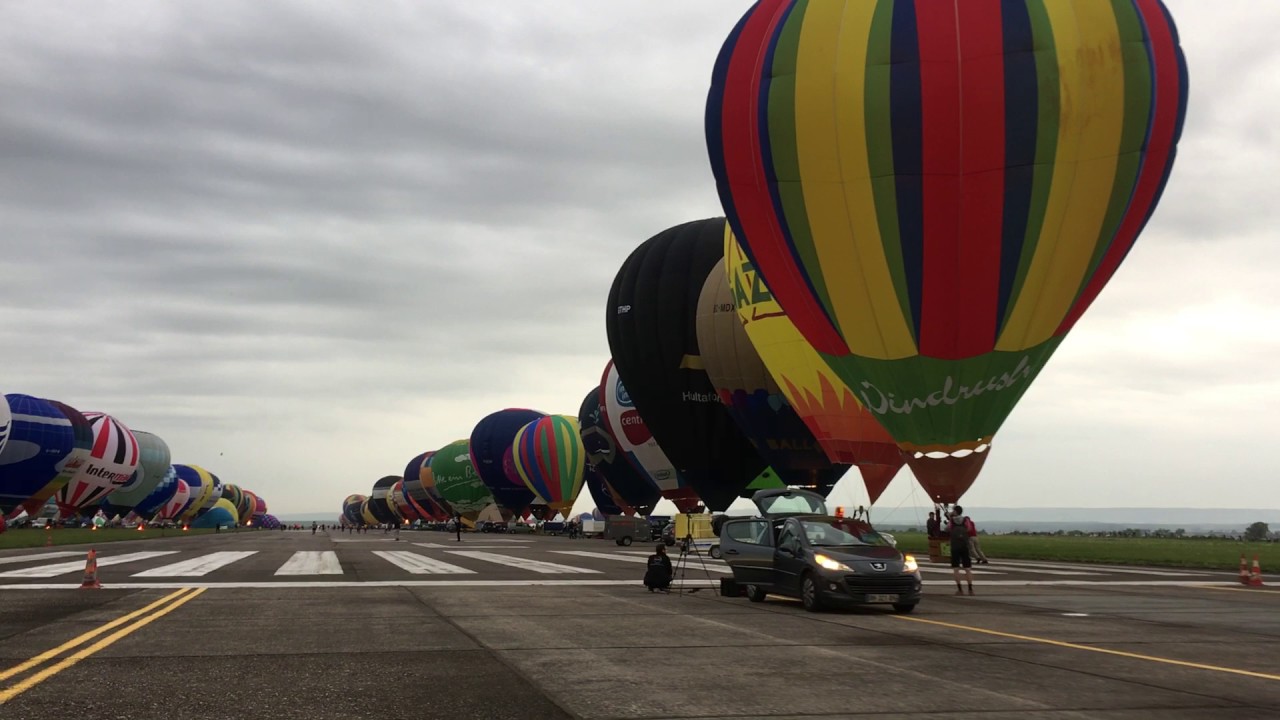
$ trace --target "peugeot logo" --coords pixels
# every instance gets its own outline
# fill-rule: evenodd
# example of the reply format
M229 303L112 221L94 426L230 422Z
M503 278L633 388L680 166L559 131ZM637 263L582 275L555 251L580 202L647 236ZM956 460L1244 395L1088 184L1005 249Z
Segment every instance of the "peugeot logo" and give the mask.
M884 571L886 568L886 563L882 562L871 562L870 564L871 568L877 571Z

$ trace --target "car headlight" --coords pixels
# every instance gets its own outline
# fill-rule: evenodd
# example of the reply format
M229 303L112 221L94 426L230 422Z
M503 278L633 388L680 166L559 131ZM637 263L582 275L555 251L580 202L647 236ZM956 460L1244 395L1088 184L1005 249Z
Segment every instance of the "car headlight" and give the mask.
M820 553L814 555L815 563L824 569L835 571L851 571L850 567L843 563Z
M914 556L905 554L903 570L906 573L913 573L918 571L918 564Z

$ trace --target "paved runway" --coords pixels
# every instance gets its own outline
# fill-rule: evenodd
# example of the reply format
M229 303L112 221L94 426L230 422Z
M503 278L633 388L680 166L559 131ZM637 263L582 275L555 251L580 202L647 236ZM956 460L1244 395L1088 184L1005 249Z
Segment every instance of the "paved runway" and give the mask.
M727 569L715 561L692 562L684 579L692 594L653 595L637 586L648 547L622 548L600 541L522 536L465 535L462 544L443 533L340 535L261 531L101 545L99 565L103 591L74 591L83 570L83 548L0 552L0 717L9 718L82 717L181 718L745 718L756 717L1105 718L1256 718L1280 716L1280 591L1238 589L1231 573L1002 561L981 568L975 597L954 597L947 568L925 567L926 595L917 613L906 617L875 609L810 614L783 598L761 604L716 596L712 588Z

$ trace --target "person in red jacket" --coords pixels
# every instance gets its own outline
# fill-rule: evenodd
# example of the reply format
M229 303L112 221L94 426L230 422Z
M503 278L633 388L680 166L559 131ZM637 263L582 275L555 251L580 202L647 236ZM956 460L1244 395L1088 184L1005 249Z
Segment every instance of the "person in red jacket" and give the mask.
M989 564L989 560L981 548L976 527L970 516L964 516L964 523L968 538L968 544L970 555L974 561L983 564Z

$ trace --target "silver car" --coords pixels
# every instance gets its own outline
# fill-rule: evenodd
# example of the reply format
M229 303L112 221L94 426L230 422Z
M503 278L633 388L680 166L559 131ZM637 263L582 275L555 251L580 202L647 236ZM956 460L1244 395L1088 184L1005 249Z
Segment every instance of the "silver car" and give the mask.
M803 490L761 490L752 497L762 517L728 520L721 529L720 544L724 559L730 567L737 585L745 588L748 599L760 603L771 593L799 597L807 610L816 611L830 605L889 604L899 613L910 613L921 599L922 582L916 559L897 550L891 542L864 521L827 515L822 496Z

